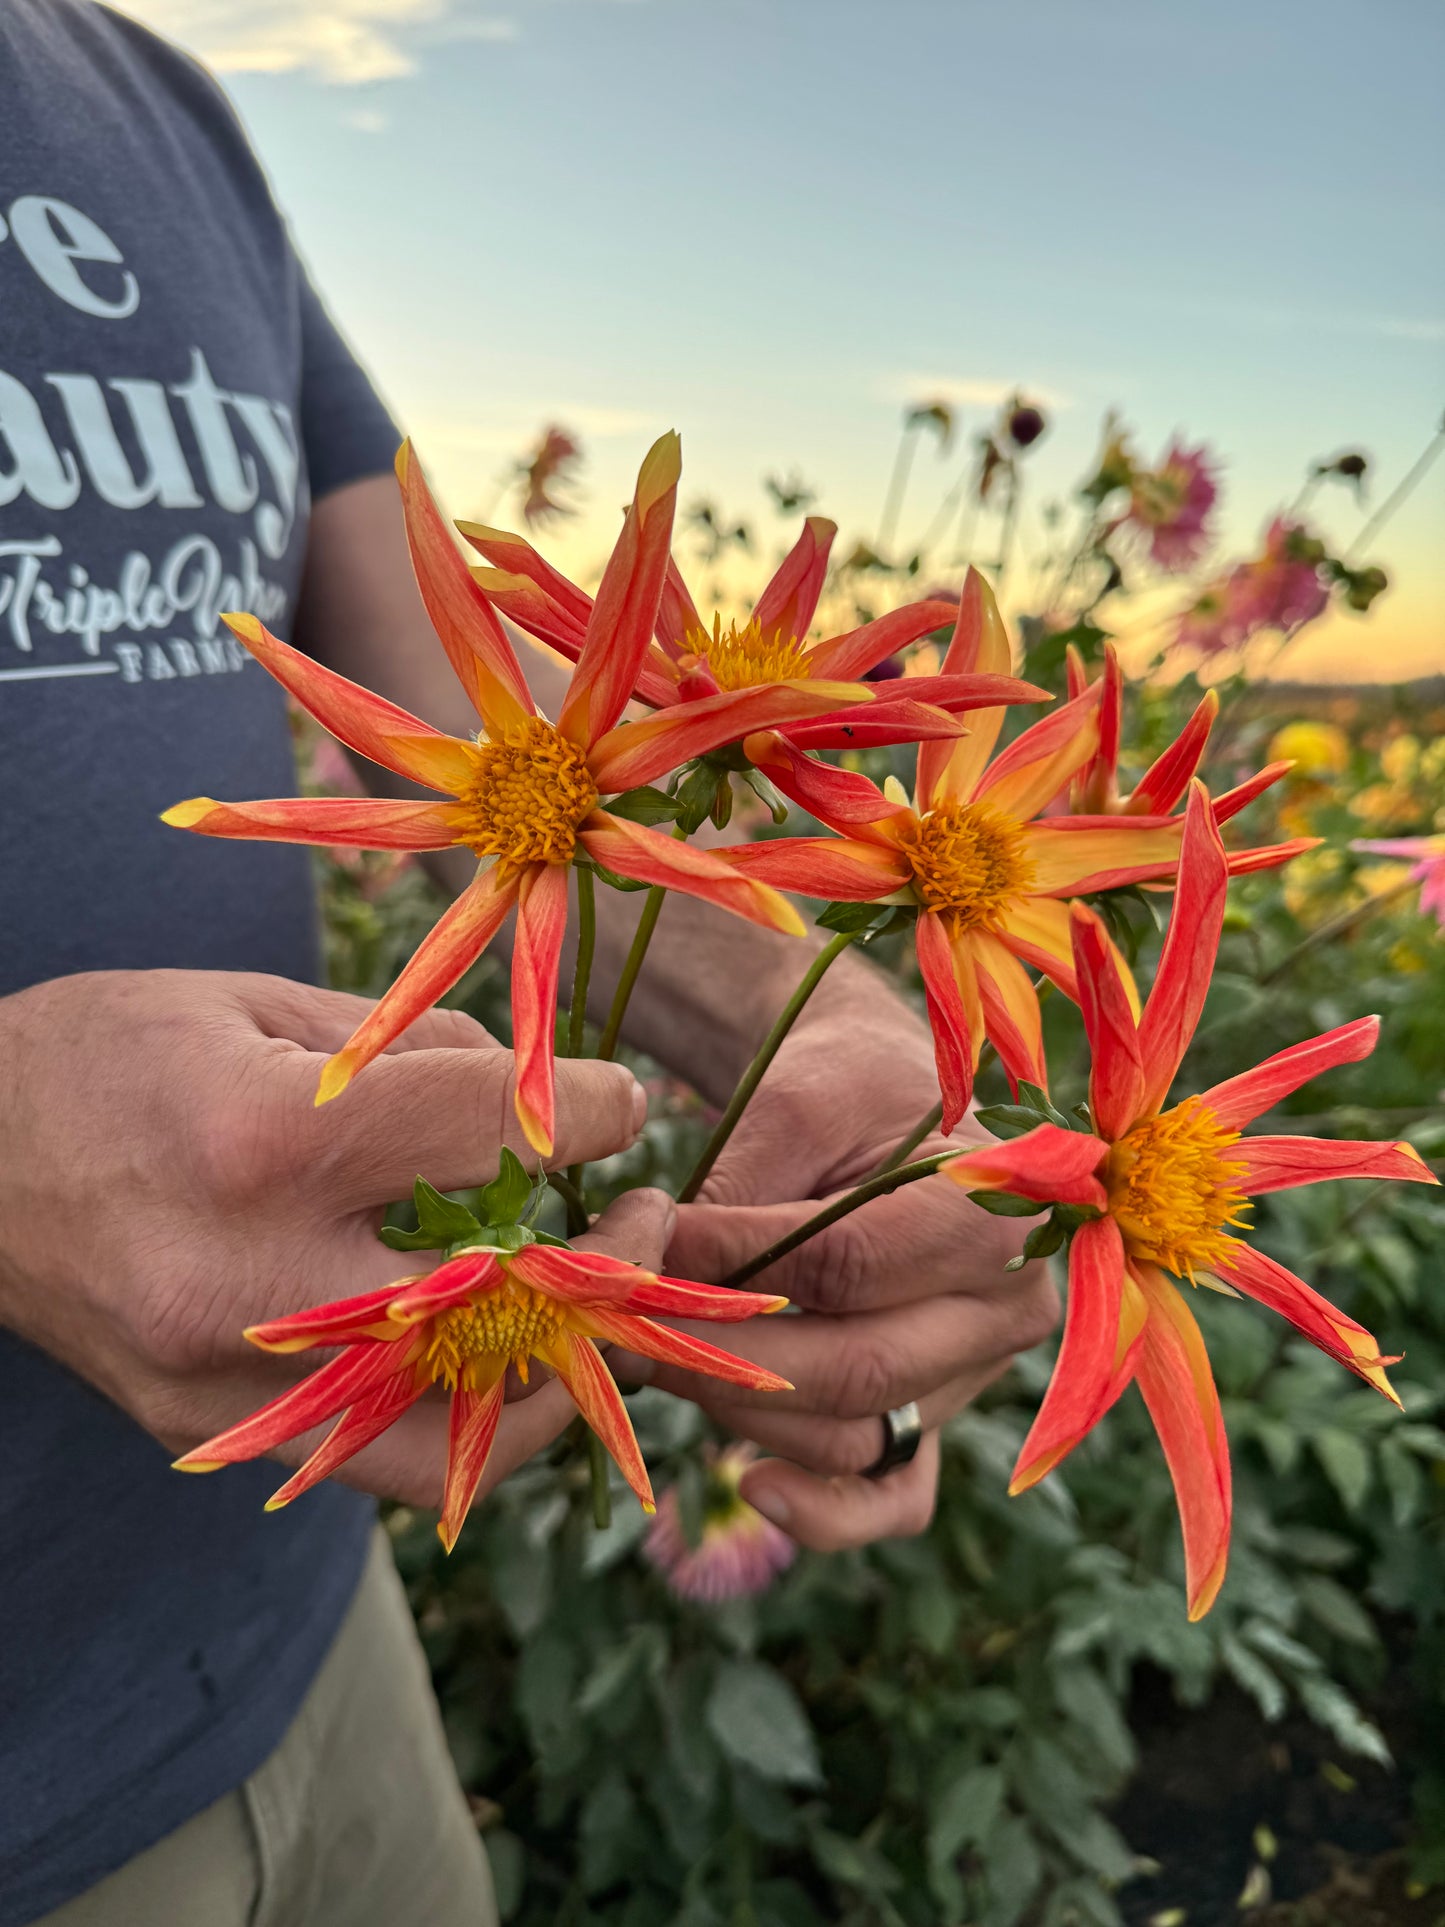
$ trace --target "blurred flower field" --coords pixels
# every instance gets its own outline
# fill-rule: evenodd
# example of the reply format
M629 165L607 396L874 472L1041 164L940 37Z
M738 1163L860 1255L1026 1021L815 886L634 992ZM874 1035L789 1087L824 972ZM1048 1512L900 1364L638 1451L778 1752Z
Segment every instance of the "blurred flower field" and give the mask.
M628 1403L663 1502L666 1544L619 1483L608 1529L593 1526L585 1465L566 1444L511 1479L474 1514L449 1560L426 1519L395 1510L389 1524L431 1662L457 1763L491 1852L504 1919L531 1927L1066 1927L1205 1927L1325 1888L1340 1852L1366 1867L1388 1854L1398 1895L1445 1883L1445 1737L1433 1712L1445 1690L1445 1206L1423 1187L1357 1182L1262 1198L1250 1236L1399 1352L1400 1413L1254 1306L1192 1293L1220 1384L1236 1475L1233 1563L1217 1606L1190 1624L1170 1481L1141 1402L1126 1396L1058 1472L1012 1501L1006 1485L1052 1366L1053 1342L1036 1350L947 1430L939 1513L927 1537L833 1558L783 1556L754 1533L699 1412L644 1389ZM1221 707L1201 773L1217 795L1275 760L1293 765L1244 814L1236 841L1322 840L1287 866L1234 880L1219 965L1184 1076L1198 1090L1299 1039L1375 1011L1385 1020L1378 1050L1287 1098L1265 1128L1324 1137L1400 1137L1445 1169L1445 939L1417 861L1351 846L1445 834L1445 683L1315 688L1257 677L1334 597L1356 612L1367 637L1384 571L1327 550L1307 520L1315 490L1357 482L1356 455L1316 463L1302 496L1269 521L1255 555L1221 562L1211 551L1212 458L1181 437L1149 468L1116 423L1041 557L1012 554L1030 447L1048 430L1043 413L1020 394L979 441L943 525L902 540L911 442L953 430L936 405L911 410L880 529L856 540L831 571L824 609L863 621L928 586L957 595L960 547L988 573L1024 583L1015 672L1063 694L1066 677L1098 676L1138 597L1151 609L1151 648L1128 652L1119 791L1176 738L1211 683ZM410 860L333 851L322 861L331 982L379 995L437 914L438 893ZM592 1206L635 1183L680 1180L712 1123L688 1091L639 1062L655 1097L645 1137L624 1157L593 1168ZM721 604L771 539L701 502L687 534ZM1080 1013L1057 995L1043 1009L1054 1100L1063 1112L1086 1096ZM1167 902L1147 890L1113 891L1097 904L1148 976ZM507 1035L507 969L485 957L450 998ZM534 515L558 450L555 427L516 472L520 508ZM911 779L911 751L869 749L843 758L877 779ZM871 954L921 997L910 946L885 932ZM345 762L306 739L313 787L346 787ZM812 504L797 479L769 484L783 526ZM738 1597L699 1563L726 1529ZM934 666L936 637L886 667L904 678ZM998 1065L979 1074L981 1105L1010 1097ZM760 804L734 818L760 837L777 832Z

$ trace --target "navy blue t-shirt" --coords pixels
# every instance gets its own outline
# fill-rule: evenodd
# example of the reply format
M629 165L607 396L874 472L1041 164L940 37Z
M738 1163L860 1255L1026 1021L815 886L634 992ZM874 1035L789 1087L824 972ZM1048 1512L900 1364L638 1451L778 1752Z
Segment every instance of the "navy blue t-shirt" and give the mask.
M219 613L248 608L285 637L296 606L311 498L389 467L397 436L385 410L308 285L262 174L226 101L200 67L133 23L86 0L0 0L0 904L0 995L79 970L170 966L264 971L314 980L318 966L316 912L305 851L184 836L160 825L157 812L185 795L264 796L295 791L285 704L278 686L228 638ZM100 1395L42 1353L0 1332L0 1927L19 1927L83 1890L238 1784L279 1742L331 1642L358 1580L374 1510L362 1496L328 1485L278 1515L262 1511L276 1468L251 1465L199 1480L172 1473L167 1451Z

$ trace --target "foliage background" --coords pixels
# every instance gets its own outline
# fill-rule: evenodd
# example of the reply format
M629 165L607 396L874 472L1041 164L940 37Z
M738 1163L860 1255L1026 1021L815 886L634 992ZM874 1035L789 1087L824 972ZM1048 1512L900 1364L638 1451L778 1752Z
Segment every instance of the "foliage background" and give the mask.
M1237 1478L1231 1575L1212 1615L1189 1625L1170 1482L1141 1402L1131 1392L1058 1473L1018 1501L1005 1498L1009 1470L1051 1366L1048 1344L947 1429L939 1515L926 1538L828 1559L806 1555L762 1598L706 1609L678 1602L640 1557L641 1510L619 1485L610 1530L592 1527L584 1461L567 1442L511 1480L473 1517L452 1559L441 1556L429 1519L397 1510L390 1522L461 1772L491 1851L504 1919L528 1927L1014 1927L1215 1921L1325 1872L1309 1836L1389 1842L1407 1805L1414 1881L1445 1880L1445 1747L1435 1721L1410 1714L1445 1692L1445 1299L1436 1282L1445 1221L1439 1196L1407 1186L1335 1184L1260 1200L1257 1240L1400 1351L1401 1415L1256 1306L1199 1293L1196 1303L1222 1389ZM1445 821L1442 691L1300 692L1230 679L1207 778L1220 789L1261 764L1278 727L1313 712L1344 767L1296 774L1244 818L1251 842L1308 829L1329 839L1327 852L1234 884L1219 969L1184 1079L1197 1089L1299 1038L1376 1010L1386 1022L1376 1055L1299 1092L1265 1128L1344 1136L1405 1135L1432 1159L1444 1157L1445 945L1438 927L1398 893L1312 946L1305 940L1400 881L1403 869L1346 853L1350 836L1417 833ZM332 982L375 995L392 977L438 908L422 874L385 856L324 861ZM655 1100L644 1140L597 1172L596 1201L638 1182L676 1183L706 1124L690 1094L641 1061ZM695 1466L705 1424L695 1409L644 1389L630 1403L659 1487ZM1200 690L1188 677L1130 688L1125 762L1140 770L1175 734ZM1055 1098L1064 1109L1083 1096L1087 1069L1077 1012L1057 997L1046 1008ZM1160 1746L1193 1719L1204 1780L1172 1816L1154 1782ZM505 971L484 959L454 997L505 1037ZM1148 897L1119 905L1147 981L1159 941ZM1062 643L1038 629L1023 672L1057 684ZM1222 1820L1203 1815L1211 1776L1237 1792ZM881 965L907 974L884 941Z

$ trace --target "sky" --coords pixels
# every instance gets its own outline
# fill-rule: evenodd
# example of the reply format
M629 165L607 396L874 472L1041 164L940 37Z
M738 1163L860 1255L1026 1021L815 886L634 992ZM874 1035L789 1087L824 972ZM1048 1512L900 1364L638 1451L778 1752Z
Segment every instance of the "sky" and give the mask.
M705 497L782 541L761 477L799 471L850 540L875 535L904 407L940 395L959 410L953 448L920 445L901 529L917 533L958 476L969 438L1016 386L1045 401L1051 432L1030 457L1023 537L1037 542L1040 512L1088 468L1106 408L1121 409L1147 459L1177 430L1216 449L1225 464L1220 559L1246 553L1316 460L1358 446L1373 460L1365 509L1338 487L1318 497L1320 525L1342 546L1425 447L1445 411L1445 13L1431 0L921 0L120 0L212 64L237 102L318 281L456 515L491 516L506 463L551 419L579 430L588 452L586 511L545 537L554 560L584 574L601 563L645 446L668 426L684 435L684 504ZM1310 631L1286 660L1293 674L1393 678L1445 668L1445 459L1365 558L1388 567L1395 586L1368 621L1336 614Z

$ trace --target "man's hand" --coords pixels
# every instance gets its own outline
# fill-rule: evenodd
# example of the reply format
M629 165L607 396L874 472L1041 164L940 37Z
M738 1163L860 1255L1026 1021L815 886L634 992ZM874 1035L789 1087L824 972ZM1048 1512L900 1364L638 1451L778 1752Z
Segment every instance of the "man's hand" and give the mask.
M732 1328L732 1348L792 1380L793 1394L754 1395L658 1366L650 1380L696 1399L724 1426L778 1455L747 1475L744 1495L800 1541L823 1550L922 1531L932 1515L938 1468L937 1429L1004 1371L1014 1355L1045 1338L1057 1315L1057 1296L1043 1264L1005 1272L1024 1235L1017 1221L989 1216L946 1179L923 1179L859 1209L760 1275L755 1287L787 1293L803 1313ZM671 1271L703 1280L717 1280L813 1215L825 1201L867 1178L937 1101L937 1086L927 1025L862 963L837 966L784 1045L695 1205L682 1207L666 1260ZM882 1414L912 1400L919 1404L927 1436L913 1464L874 1482L860 1476L883 1450ZM965 1123L953 1139L929 1138L914 1155L923 1157L985 1136ZM648 1375L643 1361L626 1360L617 1369Z
M375 1238L381 1205L407 1194L418 1171L443 1190L490 1180L504 1144L530 1159L513 1117L511 1056L463 1013L430 1011L341 1098L318 1110L313 1101L321 1063L350 1033L367 1007L361 999L264 976L161 971L90 974L55 981L0 1000L0 1321L86 1377L173 1451L191 1447L256 1409L312 1361L262 1355L242 1339L245 1325L389 1284L407 1265ZM608 1156L633 1142L645 1111L644 1093L622 1066L559 1062L557 1164ZM439 1502L446 1455L447 1405L424 1399L341 1475L376 1492L426 1505ZM509 1408L487 1477L488 1487L557 1434L574 1410L558 1384ZM671 1216L670 1202L653 1193L633 1193L594 1228L596 1247L655 1267ZM299 1464L316 1438L277 1455Z

